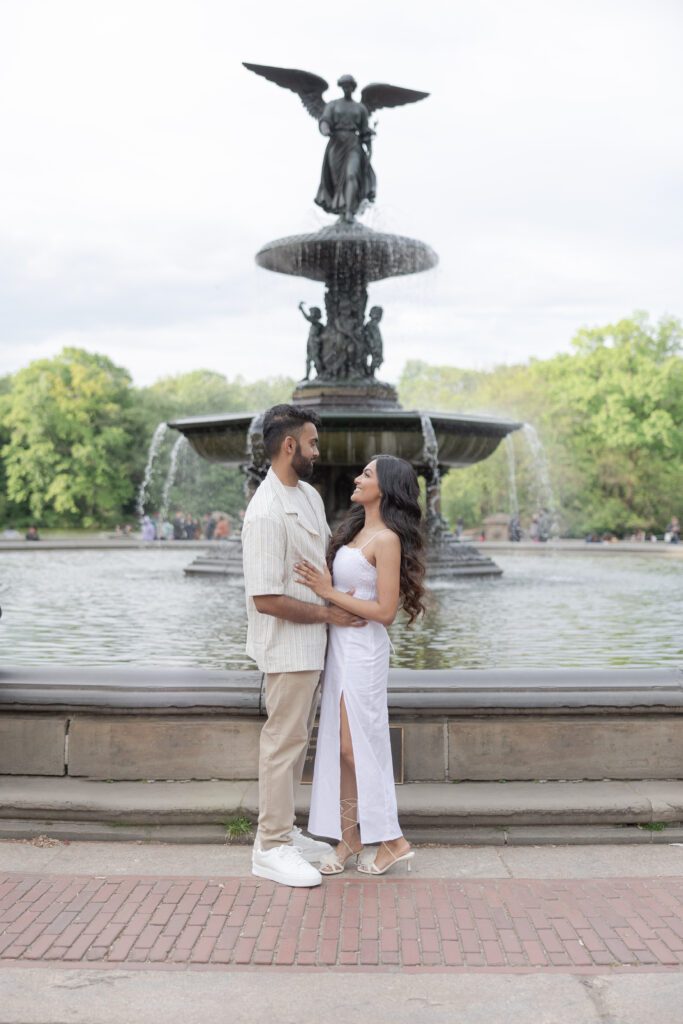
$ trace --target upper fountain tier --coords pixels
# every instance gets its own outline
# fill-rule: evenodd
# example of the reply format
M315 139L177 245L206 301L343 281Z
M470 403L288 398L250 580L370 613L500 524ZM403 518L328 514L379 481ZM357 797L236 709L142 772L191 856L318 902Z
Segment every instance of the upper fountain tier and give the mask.
M329 283L350 272L356 279L368 282L425 271L438 264L438 255L423 242L402 236L374 231L356 221L349 223L340 221L314 233L291 236L268 243L256 254L256 262L261 266L272 271Z

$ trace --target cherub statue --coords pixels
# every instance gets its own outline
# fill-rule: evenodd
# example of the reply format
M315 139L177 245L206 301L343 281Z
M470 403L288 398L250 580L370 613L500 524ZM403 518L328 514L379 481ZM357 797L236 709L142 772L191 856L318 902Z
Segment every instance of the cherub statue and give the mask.
M322 95L329 87L327 82L319 76L300 70L263 66L244 62L245 67L282 87L297 93L306 109L318 122L321 133L329 138L324 158L320 184L315 202L327 212L339 214L345 222L352 222L362 202L374 202L376 190L376 179L370 163L374 131L369 127L369 116L377 109L402 105L426 98L429 94L381 83L372 83L362 89L360 103L352 99L357 84L351 75L343 75L336 83L342 88L343 96L326 103Z
M383 312L382 307L372 306L369 312L369 319L364 326L363 335L365 346L365 363L366 373L370 376L374 376L375 371L380 367L383 361L383 346L379 323L382 318Z
M309 313L305 312L303 300L298 307L304 317L311 325L308 336L306 358L306 371L304 379L309 380L312 366L314 367L318 376L322 374L322 337L324 326L321 320L321 309L315 306L310 307Z

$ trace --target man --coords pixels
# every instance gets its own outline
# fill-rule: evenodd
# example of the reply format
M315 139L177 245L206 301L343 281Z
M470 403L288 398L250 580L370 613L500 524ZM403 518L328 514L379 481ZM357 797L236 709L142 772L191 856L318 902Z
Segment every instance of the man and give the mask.
M252 859L253 874L292 886L313 886L321 883L321 874L312 864L331 848L306 836L294 824L294 797L301 779L306 752L315 715L325 653L327 622L343 626L364 626L364 621L324 602L304 586L294 582L294 563L306 559L319 566L324 563L329 533L321 497L305 480L311 477L318 450L319 417L311 411L284 404L268 409L263 420L263 442L272 467L250 501L244 516L242 535L248 625L247 652L266 675L266 707L268 718L261 732L259 766L259 818Z

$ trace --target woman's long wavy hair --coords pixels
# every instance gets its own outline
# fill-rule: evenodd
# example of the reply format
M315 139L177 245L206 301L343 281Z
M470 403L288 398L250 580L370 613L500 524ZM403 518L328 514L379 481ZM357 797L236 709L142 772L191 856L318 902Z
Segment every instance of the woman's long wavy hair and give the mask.
M419 504L419 486L416 472L406 460L390 455L377 455L371 461L376 461L376 471L381 495L379 513L386 527L390 529L398 536L401 543L401 556L399 589L402 606L409 618L409 626L424 612L424 544L421 529L422 514ZM334 533L330 541L327 561L331 572L334 558L339 548L351 542L365 524L365 510L362 504L353 502L346 517Z

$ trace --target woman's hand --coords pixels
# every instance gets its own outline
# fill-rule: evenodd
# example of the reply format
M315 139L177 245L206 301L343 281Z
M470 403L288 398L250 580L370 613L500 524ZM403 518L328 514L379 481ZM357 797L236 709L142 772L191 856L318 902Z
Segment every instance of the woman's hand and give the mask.
M295 573L295 582L308 587L321 598L325 600L330 600L333 590L332 577L326 564L320 570L306 560L295 563L294 567Z

